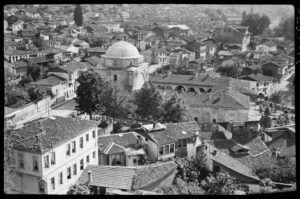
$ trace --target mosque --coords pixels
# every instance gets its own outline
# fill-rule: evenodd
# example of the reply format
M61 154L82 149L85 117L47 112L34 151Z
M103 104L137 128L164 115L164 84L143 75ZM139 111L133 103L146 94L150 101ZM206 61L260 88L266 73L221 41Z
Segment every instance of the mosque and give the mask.
M133 45L125 41L119 41L110 46L107 50L106 54L102 55L101 65L97 70L106 80L114 82L115 84L124 89L132 91L140 89L148 79L149 73L152 72L149 63L145 63L143 55L140 55L138 49Z

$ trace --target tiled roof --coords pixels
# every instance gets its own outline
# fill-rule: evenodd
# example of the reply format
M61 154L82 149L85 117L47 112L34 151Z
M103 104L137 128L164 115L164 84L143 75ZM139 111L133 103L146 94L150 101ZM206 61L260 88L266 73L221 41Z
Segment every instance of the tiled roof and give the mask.
M96 56L91 56L93 57L89 57L84 60L89 63L90 63L90 64L95 66L99 64L101 60L100 58Z
M225 94L220 93L212 94L185 93L181 93L179 94L184 100L186 104L190 107L219 107L237 109L249 109L250 107L250 101L249 97L234 90L228 89ZM164 91L166 99L169 99L175 92L176 91ZM209 96L209 95L212 95L211 100Z
M233 54L231 52L222 50L218 52L218 55L229 56L233 56Z
M177 168L177 164L173 162L166 162L162 163L157 163L145 165L129 167L119 166L95 165L90 165L85 169L77 182L80 184L88 184L88 171L91 171L92 181L89 185L111 188L116 189L135 190L139 189L146 190L153 190L159 186L162 180L170 176Z
M198 131L200 135L200 129L197 123L198 122L193 121L189 122L173 123L171 123L164 124L167 128L165 129L163 133L168 136L172 138L177 140L182 139L190 138L194 136L197 131Z
M127 133L121 133L109 135L100 136L98 139L99 150L102 151L103 151L108 147L111 142L115 142L114 143L124 147L127 148L135 148L135 144L137 143L137 138L134 132L129 132Z
M80 120L76 118L67 118L55 116L56 117L38 119L35 121L21 128L16 130L13 137L14 144L14 148L19 150L24 151L35 153L44 153L48 151L53 147L57 146L64 143L85 132L94 127L98 127L98 122L85 120Z
M5 50L4 53L4 55L20 55L29 54L27 52L18 50Z
M106 52L106 49L98 47L94 47L96 48L90 48L86 50L89 52Z
M263 44L269 47L272 47L277 45L275 43L271 41L268 41L264 43Z
M219 152L215 155L211 155L212 160L228 168L229 169L234 171L240 174L241 175L254 179L258 181L260 180L255 174L252 169L252 168L244 164L227 154L221 151L217 151Z
M225 85L229 83L229 78L221 77L223 78L217 78L211 77L208 75L207 74L205 75L200 74L199 76L189 75L184 75L170 74L168 75L164 74L160 74L158 75L151 75L149 78L149 83L154 83L171 84L186 85L190 85L205 86L205 85L209 86L213 86L218 84L221 85Z
M248 76L248 77L254 80L259 82L272 81L275 79L272 77L260 74L251 74L249 75Z
M91 171L92 175L92 183L89 185L104 187L110 188L121 189L131 190L135 173L135 169L131 167L117 166L95 165L89 165L83 172L80 177L78 181L79 184L86 184L88 181L88 171Z
M278 149L280 153L279 155L282 157L289 156L295 156L296 154L295 142L295 138L290 135L290 134L286 132L282 135L276 138L269 143L268 146L271 151L276 151L274 150Z
M174 143L178 140L174 139L176 138L170 137L169 136L164 134L164 131L159 131L155 132L151 132L147 134L156 142L158 146Z
M55 61L54 59L50 59L45 56L41 56L43 57L39 57L25 58L26 62L27 61L34 64L43 63L52 62L50 61Z
M125 151L125 148L124 147L117 144L113 142L111 142L106 148L103 152L105 154L110 154L121 153Z
M61 84L69 82L65 79L61 77L51 74L50 76L49 74L49 77L42 79L39 80L34 82L28 83L32 85L47 86L55 86Z

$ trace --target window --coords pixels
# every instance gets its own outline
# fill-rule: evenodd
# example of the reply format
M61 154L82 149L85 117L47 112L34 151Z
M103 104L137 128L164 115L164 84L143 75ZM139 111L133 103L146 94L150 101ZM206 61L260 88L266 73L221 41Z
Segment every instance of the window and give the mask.
M45 155L47 156L44 156L44 168L49 168L49 155Z
M187 140L185 138L183 141L183 147L186 147L187 145Z
M163 155L163 146L159 147L159 154L162 155Z
M60 172L59 177L59 183L62 184L63 184L63 174L64 173Z
M83 170L84 168L84 160L82 158L80 161L80 170Z
M93 154L93 158L97 157L96 156L96 152L94 150Z
M133 159L133 163L137 163L137 160L135 159Z
M76 151L76 141L73 141L72 144L72 153L75 153Z
M19 153L21 152L18 153L19 159L19 168L21 168L25 169L24 155L24 153Z
M114 82L118 81L117 80L117 75L114 75Z
M89 155L87 155L86 158L86 162L89 163Z
M170 153L174 153L175 145L176 144L171 144L170 147Z
M169 148L170 148L169 145L165 145L164 152L164 154L169 154L170 153Z
M178 148L181 148L182 146L182 140L178 140Z
M55 190L55 178L53 178L55 177L51 178L51 186L52 190Z
M33 156L33 171L38 171L38 161L36 156Z
M73 175L77 175L77 167L76 162L73 166Z
M88 143L89 139L89 134L86 134L86 140Z
M145 141L148 141L148 138L146 138Z
M95 131L92 131L93 138L96 138L96 134Z
M67 144L66 147L66 155L69 156L71 155L70 146L70 144Z
M258 88L259 84L258 81L256 85Z
M83 137L81 137L80 140L80 148L83 148Z
M12 149L11 156L11 164L14 165L16 164L15 153L14 149L13 151Z
M51 165L55 165L55 152L52 152L51 155Z
M68 167L67 170L67 179L71 179L71 167Z

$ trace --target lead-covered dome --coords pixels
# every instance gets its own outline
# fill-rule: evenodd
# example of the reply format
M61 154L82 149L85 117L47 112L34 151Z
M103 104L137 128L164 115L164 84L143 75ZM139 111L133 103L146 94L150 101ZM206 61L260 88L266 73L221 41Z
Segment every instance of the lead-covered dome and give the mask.
M140 58L141 56L138 51L136 47L133 45L125 41L120 41L115 43L108 48L104 57L109 58Z

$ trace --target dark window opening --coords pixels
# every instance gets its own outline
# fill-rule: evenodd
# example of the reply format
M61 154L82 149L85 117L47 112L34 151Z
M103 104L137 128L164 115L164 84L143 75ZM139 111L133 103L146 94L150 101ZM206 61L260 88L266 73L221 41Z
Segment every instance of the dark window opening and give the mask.
M114 75L114 82L118 81L117 80L117 75Z
M71 168L70 166L67 170L67 179L71 179Z

